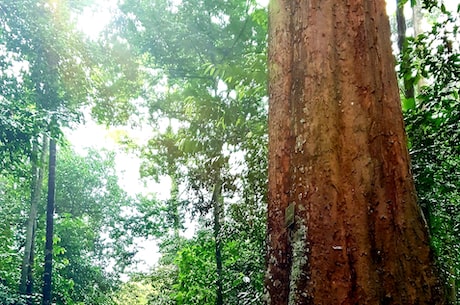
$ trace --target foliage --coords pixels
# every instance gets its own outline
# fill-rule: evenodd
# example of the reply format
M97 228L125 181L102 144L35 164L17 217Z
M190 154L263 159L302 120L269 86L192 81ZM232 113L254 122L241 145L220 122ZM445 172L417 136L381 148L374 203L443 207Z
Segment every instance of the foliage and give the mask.
M97 304L112 304L111 298L113 290L117 287L118 277L116 273L107 271L109 263L115 263L114 269L121 272L126 265L130 264L133 254L128 248L133 241L127 232L120 233L124 222L123 209L131 205L132 201L120 187L115 169L115 157L112 153L89 150L85 157L77 155L68 148L60 152L58 159L56 186L56 202L55 237L57 241L55 246L56 274L54 281L56 292L56 298L60 303L79 302L86 304L93 302Z
M139 111L136 98L140 95L143 83L150 77L141 71L138 60L132 53L128 45L117 39L109 37L95 45L91 45L91 62L94 64L90 78L91 80L91 89L95 92L91 97L91 113L98 123L109 125L125 125L130 124L134 125L139 124L133 118Z
M168 1L125 1L120 7L123 14L117 19L115 32L125 39L142 60L143 64L153 77L153 81L144 87L143 99L149 114L149 123L156 130L146 146L141 147L142 176L157 179L165 175L171 178L173 185L171 199L164 202L148 201L138 217L151 220L143 226L151 229L150 234L158 234L159 230L165 232L168 225L176 230L181 227L187 212L200 216L206 226L214 228L213 237L199 238L193 245L173 247L178 253L174 264L178 266L178 283L174 287L174 299L181 304L214 302L218 282L231 283L225 277L232 267L223 262L223 279L214 278L219 272L218 252L227 251L227 246L232 244L231 238L224 229L231 202L238 201L240 206L245 206L252 220L264 222L263 204L266 176L266 97L265 85L266 77L266 12L253 1L232 0L227 2L203 1L172 2ZM254 236L263 242L253 242L259 247L257 253L263 252L264 227L258 227L262 231ZM213 194L218 184L222 184L222 193ZM215 200L215 195L223 197L224 206L220 208L220 199ZM207 218L209 211L214 211L214 219ZM222 287L235 293L239 288ZM259 268L263 268L263 260L256 260ZM238 228L244 231L247 227L241 222ZM167 220L161 228L159 219Z
M250 205L240 204L236 204L231 207L232 211L230 212L231 218L226 224L224 231L227 238L223 248L223 252L225 271L224 289L226 292L226 299L229 304L261 304L263 299L265 268L265 209L257 207L255 211L244 211Z
M0 176L0 219L2 219L0 226L0 283L12 288L17 283L20 275L16 267L21 265L21 256L16 247L21 243L24 236L24 231L22 215L25 208L25 202L27 202L29 189L27 184L23 178L19 178L12 175L4 176Z
M118 272L122 272L126 266L131 264L134 253L130 248L132 239L123 229L125 218L122 209L134 203L118 185L114 154L106 152L88 151L85 157L77 155L70 149L63 147L60 152L57 162L56 207L54 247L54 271L53 282L56 304L113 304L113 292L118 289L119 277ZM16 291L20 274L17 267L21 264L21 252L17 250L22 247L28 198L30 193L26 180L13 177L1 176L0 183L1 198L0 215L2 222L0 226L0 283L6 287L1 296L0 303L7 304L8 300L16 302L20 299ZM44 229L44 206L43 201L40 206L37 232L36 257L43 255ZM35 279L43 272L42 266L38 265L35 269ZM107 271L109 264L115 265L112 272Z
M0 303L4 305L22 305L26 304L24 298L20 296L13 290L7 286L0 282Z
M178 268L178 277L177 282L173 285L174 291L172 295L177 304L215 304L216 300L215 291L214 287L217 276L215 272L209 272L215 270L214 255L214 250L215 244L209 234L203 234L197 237L197 243L192 242L178 251L175 261Z
M15 61L25 66L23 85L27 86L29 102L34 108L48 110L44 114L49 122L51 115L58 116L61 123L78 120L78 107L86 100L88 83L85 67L88 67L86 50L80 34L74 30L74 25L71 20L69 7L67 1L59 1L51 5L43 1L21 0L2 5L2 20L6 29L2 33L5 49L14 57Z
M38 1L22 0L0 4L0 22L2 26L0 33L1 79L0 144L1 174L14 172L19 177L28 177L30 163L37 162L36 157L32 152L32 144L43 132L55 137L61 136L60 126L78 122L80 118L79 110L92 96L99 96L101 92L90 88L96 85L90 77L93 67L88 52L88 45L80 32L76 32L72 9L82 9L83 2L73 1ZM107 171L107 165L97 174L99 179L108 179L97 186L92 186L89 180L79 185L82 191L88 188L95 192L91 196L73 191L73 201L78 198L91 207L91 212L100 212L69 217L63 200L58 207L63 216L56 219L55 254L55 275L53 279L54 285L58 290L55 297L60 301L68 303L85 297L92 302L97 302L110 297L110 292L116 283L116 276L111 275L110 281L104 269L107 265L98 260L108 259L106 252L108 248L125 264L129 264L133 254L125 250L130 241L128 234L120 234L117 227L121 218L121 206L128 202L126 196L118 186L113 171ZM10 287L16 286L17 272L8 269L18 265L10 259L19 259L23 236L22 225L22 217L27 214L27 206L18 205L13 199L15 211L11 211L17 218L9 216L2 219L11 219L10 227L5 227L6 248L1 255L8 256L2 269ZM103 239L92 232L95 226L108 229L108 234L128 237L125 242L112 242L110 246L103 244ZM68 181L60 184L57 197L70 194L68 186L73 186ZM43 222L40 218L38 231L39 239L43 234ZM17 198L29 196L27 186ZM3 190L6 194L5 198L15 195L10 189ZM78 173L78 178L85 178L89 172ZM38 242L36 251L42 254L43 250ZM81 235L65 234L69 232L81 232ZM39 266L34 272L39 275L41 271ZM109 213L116 216L108 217L103 213ZM73 173L77 167L64 174ZM68 238L74 238L76 241L69 242ZM94 205L100 203L99 210ZM106 191L104 195L96 192ZM87 238L82 244L77 243ZM122 270L123 264L118 264ZM28 184L23 180L21 184Z
M112 100L115 95L121 96L121 93L107 90L111 86L104 75L99 63L103 57L108 70L112 67L111 74L117 76L117 69L120 65L120 54L116 63L110 62L115 56L103 55L106 49L85 39L82 33L76 30L76 15L93 0L81 1L56 1L52 3L45 1L17 0L0 4L0 22L2 26L0 33L0 90L0 108L0 151L2 170L10 168L17 171L26 158L31 156L31 145L41 133L46 132L58 137L61 133L59 127L81 121L80 109L91 101L98 100ZM57 125L52 123L52 117L56 120ZM132 84L125 81L128 86Z
M31 142L41 129L45 129L46 123L43 119L45 115L36 107L31 98L31 91L24 79L28 65L16 54L7 51L4 47L4 37L0 34L0 109L0 169L1 173L9 172L15 172L26 177L28 169L23 166L27 157L31 157Z
M181 240L178 244L176 239L165 240L159 245L163 256L158 265L148 275L136 276L125 286L135 291L144 290L144 294L134 294L134 297L149 298L149 304L215 304L216 296L215 284L217 277L215 271L215 244L212 230L204 228L198 231L193 238L186 240ZM249 230L243 237L240 231L235 230L235 235L229 232L225 233L226 237L222 250L224 270L223 278L224 284L224 299L230 304L258 304L262 302L264 251L260 244L261 240L256 241ZM125 291L117 298L117 302L121 304L122 300L129 299L125 294L132 295ZM151 286L151 290L146 291L145 284ZM263 229L258 233L263 235ZM232 231L228 227L225 231Z
M116 303L118 305L147 305L149 301L148 298L153 289L148 281L143 279L135 279L137 280L132 279L130 282L123 284L121 289L117 292ZM166 304L160 302L155 304Z
M406 69L401 71L401 76L419 85L420 90L414 101L403 101L406 106L405 117L415 180L421 206L427 219L432 238L432 243L437 255L443 272L450 286L457 289L456 294L460 297L460 217L460 195L458 191L460 184L460 97L460 57L459 34L460 20L458 16L460 5L457 10L457 14L447 11L443 5L438 7L431 3L430 15L438 16L430 31L413 38L407 40L407 53L404 58L411 59Z
M82 107L88 106L98 122L108 124L148 124L152 131L147 145L136 147L142 159L141 173L145 179L171 179L173 187L167 200L159 200L153 195L130 198L118 185L114 154L89 151L86 156L79 156L66 147L61 148L58 160L54 282L57 304L210 304L215 302L216 268L215 256L216 240L208 212L213 209L211 195L218 176L223 182L223 198L222 225L217 235L222 247L224 299L227 304L257 304L262 303L264 258L267 150L266 43L267 21L266 10L251 0L123 1L116 22L99 41L88 41L75 30L75 16L89 1L55 1L56 7L45 1L20 0L0 2L0 220L0 304L19 304L23 301L16 292L25 219L30 192L28 184L31 162L37 159L30 149L41 133L59 129L48 125L53 114L62 126L80 122ZM421 87L415 99L403 101L414 172L421 205L426 214L436 252L446 278L453 286L460 287L460 193L460 174L459 25L458 16L433 1L425 1L431 15L436 17L430 32L408 39L405 59L411 62L400 71L401 77ZM159 239L162 259L150 273L134 276L125 284L119 283L119 274L134 263L133 236L153 236ZM179 235L191 214L201 222L195 236L188 240ZM38 222L37 255L42 255L43 217ZM39 265L35 271L38 276L42 271Z

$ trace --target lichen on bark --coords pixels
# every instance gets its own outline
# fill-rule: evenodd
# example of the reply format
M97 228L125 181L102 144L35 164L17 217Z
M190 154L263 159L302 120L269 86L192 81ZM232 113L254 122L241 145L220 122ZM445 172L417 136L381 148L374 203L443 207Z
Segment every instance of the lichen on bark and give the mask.
M295 225L290 234L290 242L292 250L292 255L290 273L290 291L288 304L293 305L298 304L298 297L300 296L304 299L308 299L308 291L303 291L298 288L298 284L302 281L308 280L309 274L306 273L308 262L309 249L307 237L308 233L308 228L303 219L297 217Z

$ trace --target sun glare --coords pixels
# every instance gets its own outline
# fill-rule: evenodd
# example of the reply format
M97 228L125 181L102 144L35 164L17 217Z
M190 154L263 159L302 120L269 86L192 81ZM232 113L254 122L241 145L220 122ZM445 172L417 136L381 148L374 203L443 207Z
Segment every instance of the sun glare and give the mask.
M114 11L116 7L116 3L113 1L100 1L96 4L98 5L96 9L93 7L88 7L84 9L82 14L77 18L77 27L91 39L95 40L109 23L113 15L113 11Z

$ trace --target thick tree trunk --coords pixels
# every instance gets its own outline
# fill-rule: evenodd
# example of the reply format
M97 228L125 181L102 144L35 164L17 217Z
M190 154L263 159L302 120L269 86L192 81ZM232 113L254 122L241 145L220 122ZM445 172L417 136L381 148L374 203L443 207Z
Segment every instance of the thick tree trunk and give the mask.
M270 2L269 63L270 80L269 85L269 177L267 277L268 304L444 304L443 290L437 276L428 240L427 229L416 201L416 196L410 169L399 96L390 41L390 29L383 0L351 1L314 1L274 0ZM293 212L293 223L285 217Z
M53 239L54 217L55 195L55 180L56 158L56 139L50 139L49 152L49 166L48 187L48 191L46 215L46 232L45 253L45 257L43 281L43 298L42 305L51 305L52 301L52 270L53 248Z
M20 293L25 294L27 293L28 288L31 284L30 274L32 273L33 265L33 256L32 251L35 240L35 232L38 204L40 199L45 167L45 157L47 154L47 138L44 136L41 154L39 151L38 144L34 143L33 150L35 155L40 155L40 160L32 160L32 171L31 194L31 201L26 230L26 236L24 254L21 269L21 276L19 289ZM33 290L30 287L29 290Z

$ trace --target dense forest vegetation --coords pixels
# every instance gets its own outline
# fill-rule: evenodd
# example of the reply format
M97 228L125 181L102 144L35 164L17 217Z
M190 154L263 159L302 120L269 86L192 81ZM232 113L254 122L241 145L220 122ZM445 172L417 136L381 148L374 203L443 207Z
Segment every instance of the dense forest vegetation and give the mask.
M22 304L262 304L264 297L267 163L267 8L256 0L123 1L110 7L112 19L96 37L82 31L80 15L91 14L96 20L103 1L89 0L1 0L0 5L0 246L0 304ZM419 202L425 217L450 304L460 304L460 18L459 3L426 0L422 3L399 1L397 12L390 18L408 142ZM146 183L150 189L136 194L123 187L116 151L89 149L80 154L69 140L69 130L82 128L89 119L104 127L141 130L143 141L122 132L117 135L118 150L139 160L140 184ZM161 257L151 269L137 269L137 244L155 239ZM191 227L194 235L188 237L184 232Z

